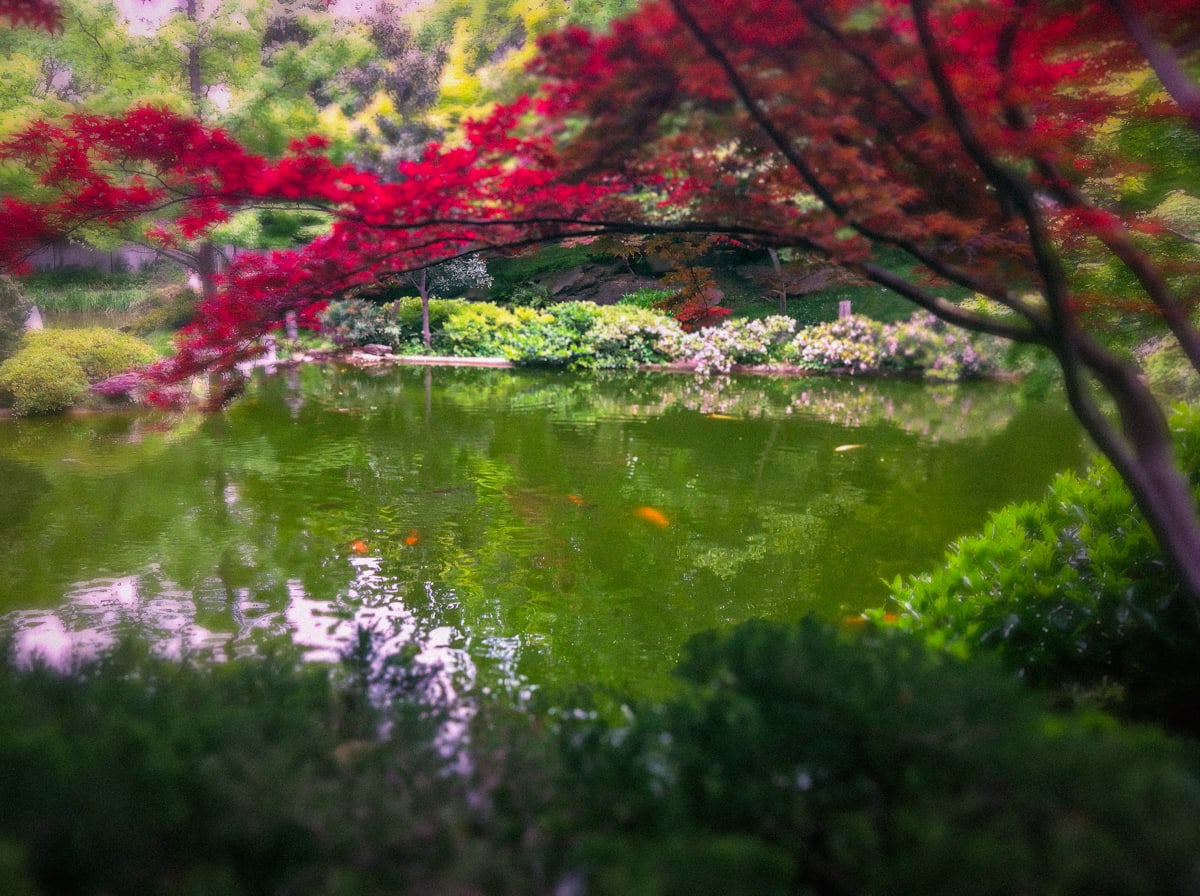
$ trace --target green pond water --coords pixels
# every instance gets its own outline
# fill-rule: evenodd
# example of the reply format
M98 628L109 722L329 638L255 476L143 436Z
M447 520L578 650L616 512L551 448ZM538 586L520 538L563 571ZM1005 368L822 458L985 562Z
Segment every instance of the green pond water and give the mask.
M334 658L361 626L384 648L411 642L460 685L517 692L578 682L647 691L661 688L688 635L752 618L843 617L884 601L884 580L936 564L951 539L977 529L1002 503L1040 495L1054 472L1081 464L1086 450L1077 427L1060 403L1029 404L1003 383L949 386L804 378L697 379L668 374L570 375L543 372L411 367L374 371L311 366L256 378L246 396L220 414L174 416L143 412L0 422L0 631L14 638L19 652L61 659L68 650L99 651L125 631L141 632L166 652L222 658L256 650L266 641L290 638L314 658Z

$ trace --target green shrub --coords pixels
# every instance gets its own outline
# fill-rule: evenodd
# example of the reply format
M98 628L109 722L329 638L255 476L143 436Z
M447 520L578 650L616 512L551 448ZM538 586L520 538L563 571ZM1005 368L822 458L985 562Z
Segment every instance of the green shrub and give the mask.
M48 329L32 331L25 337L29 347L59 353L78 361L89 383L93 383L135 367L152 363L158 356L154 349L135 337L115 330L99 327L79 329Z
M442 328L442 335L448 348L455 354L470 357L504 357L515 333L529 326L548 322L548 317L530 309L516 309L512 310L488 303L466 303L452 312Z
M149 657L143 648L123 647L113 655L81 666L74 678L41 668L0 670L0 871L23 871L43 894L199 894L487 892L485 870L504 867L502 857L490 863L483 835L472 841L483 869L476 880L469 853L457 866L456 838L472 828L465 779L449 774L435 738L444 715L415 695L393 694L386 716L395 734L386 745L374 738L381 716L365 697L381 683L352 676L335 686L329 669L280 653L201 668ZM385 667L405 678L411 669L395 662ZM0 890L12 892L7 875ZM518 856L516 843L505 854Z
M876 894L1183 893L1194 877L1200 846L1200 784L1181 745L1148 730L1120 729L1106 720L1047 714L1039 698L989 662L964 662L900 632L878 629L853 637L810 619L796 626L751 621L724 635L708 633L688 643L681 670L688 687L662 704L625 705L620 722L566 722L564 742L570 765L563 785L575 793L568 824L578 832L575 859L591 871L589 893L871 893Z
M70 407L83 397L87 390L88 380L78 361L48 346L26 346L0 365L0 390L12 396L14 413L24 416L57 413Z
M881 356L880 343L883 329L881 323L859 315L852 315L830 323L817 325L800 331L792 341L791 354L799 366L819 371L840 370L858 373L876 369L879 365Z
M885 325L880 336L881 365L886 369L920 372L928 379L947 381L980 376L997 370L1004 346L1000 340L952 327L927 311L917 311L906 321Z
M754 365L783 360L788 356L789 341L796 326L794 319L779 315L772 315L761 319L737 319L724 321L721 325L686 333L681 330L665 334L658 344L658 349L670 358L693 363L698 374L727 373L735 364Z
M982 534L957 541L942 568L916 578L892 583L893 597L905 611L900 624L924 632L932 641L970 652L994 651L1029 683L1055 689L1061 694L1094 698L1131 717L1151 719L1199 733L1194 697L1200 690L1200 644L1195 613L1118 474L1106 463L1097 463L1083 477L1067 473L1056 478L1043 501L1008 506L992 516ZM1180 441L1180 462L1200 492L1200 410L1177 411L1172 423Z
M23 335L25 323L29 313L30 307L18 283L7 275L0 275L0 362L9 357L16 349Z
M619 304L615 306L598 307L598 314L589 335L594 354L593 363L596 368L631 368L643 364L663 363L673 359L663 346L683 335L677 321L668 314L639 306Z

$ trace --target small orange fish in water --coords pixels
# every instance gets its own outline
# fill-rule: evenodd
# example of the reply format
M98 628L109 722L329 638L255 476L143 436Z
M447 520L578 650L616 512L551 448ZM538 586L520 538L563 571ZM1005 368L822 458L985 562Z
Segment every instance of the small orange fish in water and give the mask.
M367 544L362 539L356 539L350 543L350 550L354 553L359 554L363 554L367 553L369 549Z
M572 494L566 496L569 502L578 506L586 506L588 503L586 499L578 495Z
M655 508L647 506L643 506L635 509L634 514L638 517L654 525L661 527L666 527L670 525L669 519L660 511Z
M865 447L863 444L844 444L846 445L841 445L834 448L834 452L844 452L859 449Z
M404 539L405 545L416 545L420 540L420 534L415 528L410 530L408 534Z
M866 617L860 615L850 615L842 618L842 623L846 625L855 626L863 625L867 622Z
M704 415L710 419L723 420L735 420L739 419L738 417L731 415L720 413L709 413Z

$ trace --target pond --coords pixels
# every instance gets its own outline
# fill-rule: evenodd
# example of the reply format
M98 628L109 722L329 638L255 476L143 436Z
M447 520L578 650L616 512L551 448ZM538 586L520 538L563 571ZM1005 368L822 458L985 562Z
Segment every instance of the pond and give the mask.
M990 509L1041 494L1054 472L1081 464L1086 450L1078 428L1059 401L1027 402L1012 385L985 383L951 386L806 378L718 378L649 373L584 375L529 371L402 367L379 370L309 366L256 378L245 396L222 413L205 416L136 412L0 423L0 632L14 636L19 651L61 658L69 648L98 651L128 630L148 636L164 651L222 658L256 650L269 640L291 639L314 658L333 658L361 626L385 647L412 642L459 683L512 692L576 682L655 693L689 634L751 618L846 617L883 601L886 580L932 566L952 539L980 527Z

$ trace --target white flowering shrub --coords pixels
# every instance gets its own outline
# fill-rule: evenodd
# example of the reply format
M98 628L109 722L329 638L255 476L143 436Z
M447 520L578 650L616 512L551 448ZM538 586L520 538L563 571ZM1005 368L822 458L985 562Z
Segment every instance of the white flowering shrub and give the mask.
M832 322L809 327L796 335L791 344L791 353L798 365L807 369L825 371L844 371L854 374L879 369L881 355L880 344L884 326L868 317L853 315Z
M777 315L758 320L729 320L716 327L712 327L689 333L684 333L660 343L660 349L666 354L678 360L695 364L697 374L728 373L734 365L756 365L782 360L785 348L796 327L795 319Z
M999 340L975 334L950 326L927 311L918 311L905 321L884 326L880 344L883 355L883 366L889 369L922 372L926 378L945 381L984 375L997 369L1001 349Z
M602 368L622 368L674 360L675 356L662 347L672 345L676 339L685 335L676 320L663 312L631 305L601 306L588 336L594 349L594 366Z

